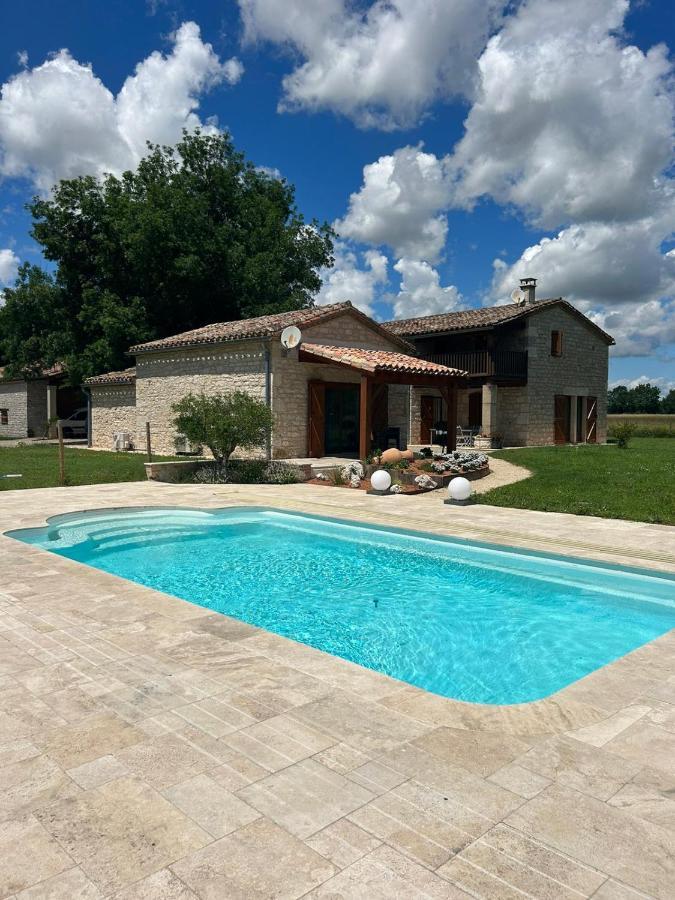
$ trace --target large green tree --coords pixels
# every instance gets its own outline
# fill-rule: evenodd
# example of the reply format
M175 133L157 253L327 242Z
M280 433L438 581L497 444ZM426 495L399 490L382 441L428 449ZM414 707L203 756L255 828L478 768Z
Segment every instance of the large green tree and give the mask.
M256 168L238 152L227 134L206 135L187 132L175 147L152 146L135 171L99 179L89 176L59 182L48 199L35 198L29 206L33 219L32 235L54 267L53 278L33 266L22 270L14 288L8 289L0 319L0 349L11 370L64 360L75 383L88 375L125 364L124 350L132 343L176 333L216 321L225 321L309 306L320 285L320 269L332 264L332 232L328 224L306 223L296 207L293 186Z

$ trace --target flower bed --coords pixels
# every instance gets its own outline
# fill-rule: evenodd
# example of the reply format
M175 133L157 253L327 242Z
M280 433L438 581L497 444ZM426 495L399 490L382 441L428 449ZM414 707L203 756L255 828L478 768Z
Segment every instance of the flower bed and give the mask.
M461 475L472 481L490 474L488 457L475 451L455 451L450 453L437 455L430 458L416 459L410 462L404 461L393 464L382 464L353 462L321 474L309 482L313 484L367 490L371 490L370 477L377 469L385 469L392 475L392 484L389 493L417 494L447 486L454 477Z

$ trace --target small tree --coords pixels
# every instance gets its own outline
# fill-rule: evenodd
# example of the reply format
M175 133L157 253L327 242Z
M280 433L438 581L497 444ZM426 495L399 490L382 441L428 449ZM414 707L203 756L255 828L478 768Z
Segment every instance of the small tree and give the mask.
M225 481L229 459L236 447L248 450L263 446L272 426L272 412L264 402L241 391L234 392L207 396L203 393L197 396L191 393L184 397L171 408L177 414L173 424L191 443L205 445L211 452L215 460L214 481L222 474Z
M622 449L627 449L630 441L637 429L637 425L631 422L621 421L616 424L613 429L613 436L616 440L618 447Z

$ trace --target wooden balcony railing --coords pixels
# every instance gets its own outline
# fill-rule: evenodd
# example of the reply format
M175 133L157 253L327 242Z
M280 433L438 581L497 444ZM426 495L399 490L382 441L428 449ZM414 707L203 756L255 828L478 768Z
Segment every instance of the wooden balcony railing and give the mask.
M463 370L474 376L499 377L505 378L522 379L527 377L527 351L499 350L485 350L483 351L460 351L436 354L424 354L422 358L436 363Z

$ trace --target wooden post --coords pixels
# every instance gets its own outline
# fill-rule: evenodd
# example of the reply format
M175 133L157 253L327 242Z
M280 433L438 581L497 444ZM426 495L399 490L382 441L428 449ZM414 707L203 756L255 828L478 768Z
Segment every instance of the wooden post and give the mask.
M146 449L148 462L152 462L151 434L150 427L150 423L148 420L146 423Z
M59 485L62 486L65 484L65 457L64 453L63 430L61 422L57 423L58 447L59 469Z
M359 427L359 458L364 461L371 449L371 424L370 379L365 375L361 375L360 392Z
M447 452L455 451L457 443L457 388L455 382L449 382L448 386L445 391L445 396L447 408Z

